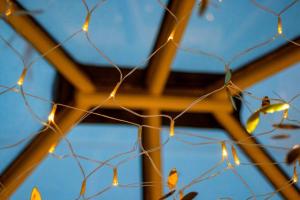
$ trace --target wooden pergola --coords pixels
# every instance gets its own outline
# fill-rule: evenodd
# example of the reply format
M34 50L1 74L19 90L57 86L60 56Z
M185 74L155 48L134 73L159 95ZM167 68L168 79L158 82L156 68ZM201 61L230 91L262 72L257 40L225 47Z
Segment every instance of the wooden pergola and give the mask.
M147 115L156 115L162 113L167 113L174 116L184 109L198 97L222 86L224 82L224 74L187 73L171 72L171 66L177 50L176 46L172 43L168 43L164 48L151 58L146 69L139 69L123 83L116 97L116 102L121 105ZM74 61L63 48L59 47L54 51L46 55L45 59L54 66L59 73L59 79L57 85L55 102L71 105L86 110L94 107L107 98L114 85L118 80L115 70L107 66L85 66ZM229 136L236 141L242 140L249 144L260 144L253 138L249 138L239 119L239 112L235 112L223 91L200 102L192 108L186 114L176 121L176 126L191 126L205 128L220 128L225 129ZM37 136L28 145L1 174L0 181L5 187L0 189L0 199L8 199L23 182L34 170L36 166L48 155L48 151L51 146L59 141L60 135L49 130ZM233 72L232 81L243 90L299 62L300 58L300 48L290 44L286 44L254 61L253 61ZM10 16L5 20L38 51L42 54L58 44L31 16ZM116 104L112 102L107 102L97 112L115 115L123 119L158 127L170 122L159 118L148 118L143 123L142 119L123 110ZM276 189L282 188L289 180L288 176L278 165L257 165L257 167ZM65 109L59 111L56 120L64 135L68 133L74 125L85 113L77 110ZM270 163L275 162L266 151L258 145L239 145L252 162L261 163ZM167 12L165 12L153 51L162 45L168 38L175 26L174 18ZM168 7L179 19L187 15L195 5L195 0L171 0ZM143 182L162 182L161 177L157 174L148 158L143 156L142 160ZM146 150L160 145L160 134L158 130L146 128L142 138L143 145ZM143 187L143 197L147 200L157 200L162 194L162 184L156 187ZM296 186L291 185L280 190L281 195L287 199L300 199L300 193ZM174 42L179 43L190 17L185 17L176 30L174 37ZM120 122L104 119L90 115L82 123L118 123ZM157 167L161 170L161 151L155 151L150 154ZM0 0L0 11L5 10L7 0ZM14 3L15 10L23 9L18 3ZM125 74L130 68L120 67ZM296 39L300 44L300 38Z

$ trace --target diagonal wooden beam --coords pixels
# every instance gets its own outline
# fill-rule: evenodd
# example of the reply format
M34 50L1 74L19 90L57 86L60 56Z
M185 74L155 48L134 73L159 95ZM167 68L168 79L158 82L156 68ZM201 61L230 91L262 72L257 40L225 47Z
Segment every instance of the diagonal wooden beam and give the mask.
M115 104L113 101L108 101L101 107L106 108L119 108L119 105L132 109L142 110L153 109L157 110L174 111L182 111L192 103L197 97L168 96L156 96L148 94L124 94L124 93L117 94L115 101L120 105ZM224 112L232 112L232 107L229 101L225 101L209 98L200 102L192 107L188 112L213 112L217 111ZM93 106L99 105L102 102L109 96L109 93L98 93L88 94L77 92L75 96L76 101Z
M226 113L218 112L214 114L214 115L218 121L222 124L227 131L230 136L236 141L242 141L248 145L240 145L240 147L251 160L255 163L273 163L274 161L265 151L254 138L249 138L249 134L245 130L238 120L230 114ZM276 165L267 164L269 165L257 165L257 166L265 176L276 189L281 189L280 192L285 199L300 199L300 194L298 190L294 185L286 186L290 180L284 172Z
M8 199L16 190L26 179L42 161L43 159L47 157L49 149L53 144L57 144L60 140L62 135L49 129L48 129L35 137L27 146L7 168L3 172L0 177L0 182L4 185L0 189L0 199ZM63 135L66 135L78 120L82 117L84 113L80 111L76 110L65 109L58 114L59 115L54 118L60 128Z
M173 16L166 12L164 19L162 23L159 35L158 35L154 50L155 50L162 46L169 38L171 34L175 27L177 28L174 33L173 40L176 43L180 43L185 29L189 20L190 15L193 7L195 3L195 0L187 0L183 1L179 0L170 1L168 8L177 17L178 21L178 25L176 27L176 22ZM147 70L146 82L148 86L149 90L151 94L158 95L162 93L169 75L171 67L172 62L176 54L176 47L172 41L169 41L166 46L161 49L157 54L153 56L149 63Z
M15 31L25 38L40 54L44 54L59 44L56 43L52 37L49 36L46 31L35 22L31 16L27 15L23 15L15 16L13 14L5 18L7 23L13 27ZM81 71L79 67L65 52L60 46L50 53L46 54L45 59L49 62L76 88L81 91L89 93L95 90L94 86L88 77ZM4 14L6 7L6 0L0 0L0 12ZM12 1L13 7L15 11L23 10L20 6Z
M233 72L232 79L233 83L237 85L240 89L246 89L257 83L266 79L300 62L300 48L295 45L290 43L286 43L278 48L263 56L249 63L237 70ZM224 83L224 77L205 89L207 93L222 86ZM300 36L293 41L300 43ZM220 96L221 94L217 94Z

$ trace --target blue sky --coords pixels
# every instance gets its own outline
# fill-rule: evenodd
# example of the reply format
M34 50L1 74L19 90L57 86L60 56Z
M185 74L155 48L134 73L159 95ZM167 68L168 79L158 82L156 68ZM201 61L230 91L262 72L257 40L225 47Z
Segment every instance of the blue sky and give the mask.
M125 1L109 0L95 12L91 21L90 28L91 35L97 45L117 64L121 66L132 66L141 64L147 57L152 49L162 16L163 10L155 0L133 0ZM242 50L270 38L276 31L277 18L258 9L248 1L241 1L225 0L218 4L218 8L210 7L207 13L213 14L214 21L208 21L206 16L201 19L194 11L182 42L182 46L199 49L215 53L229 59ZM75 199L80 189L82 177L73 159L58 160L52 157L48 157L14 194L11 200L28 199L33 186L38 186L44 199ZM70 132L68 137L79 153L96 159L103 160L116 153L128 150L133 146L137 136L137 129L131 126L91 125L80 125ZM180 176L178 186L182 186L220 160L220 145L191 146L172 140L163 150L163 172L166 177L170 169L176 167ZM20 0L22 4L29 9L47 9L42 15L37 15L36 18L57 41L62 41L81 27L86 13L80 1L67 0L63 1L51 0L47 1L31 0ZM0 146L13 143L34 133L42 127L31 116L26 109L19 94L10 92L0 96L0 117L1 121L0 138ZM190 189L198 191L200 199L215 199L229 195L235 199L244 199L251 194L233 173L228 171L213 179L194 186ZM299 83L300 66L296 65L281 73L248 89L258 96L265 96L276 97L274 92L278 93L283 98L287 100L300 92ZM45 60L40 60L33 67L27 77L24 90L47 99L52 99L52 89L56 72ZM224 66L204 56L194 55L179 51L171 69L181 71L206 72L223 72ZM1 42L0 47L0 63L1 67L0 80L1 85L11 86L15 83L22 71L22 64L19 58ZM78 35L64 46L78 62L94 64L107 64L87 43L83 35ZM243 166L236 168L256 193L264 193L272 191L271 187L254 166ZM141 181L140 160L135 159L119 167L120 181L125 184ZM294 38L300 33L299 4L283 15L284 31L289 38ZM102 168L88 183L87 193L91 194L111 183L112 173L111 168ZM6 24L0 20L0 34L7 40L11 40L14 47L23 54L29 45L21 38ZM142 191L138 188L114 188L97 199L119 199L125 196L129 199L139 199ZM283 39L278 39L272 44L256 50L233 64L234 69L284 43ZM4 169L26 144L25 143L12 149L0 151L0 171ZM300 137L296 132L290 132L291 138L279 141L272 140L269 136L258 139L263 143L284 146L291 146L299 141ZM228 139L225 132L218 130L209 130L185 128L181 127L175 130L195 133L221 139ZM49 104L33 99L29 99L31 105L40 116L46 119L50 109ZM259 126L257 133L269 129L271 125L279 116L267 116L267 122ZM270 0L262 2L278 11L285 5L285 1L279 1L274 4ZM65 142L61 143L55 151L60 155L68 152ZM278 161L282 161L284 157L283 152L273 151L268 152ZM242 113L242 121L245 122L250 114L244 107ZM254 111L259 106L260 102L248 99ZM243 154L238 148L238 152L243 162L250 162ZM291 111L290 116L299 120L299 113ZM95 165L84 163L86 169L91 170ZM282 165L285 171L291 175L291 168ZM39 55L34 50L31 59ZM163 139L168 134L164 130ZM91 6L95 1L88 1ZM277 194L274 199L281 199ZM299 105L299 99L294 105Z

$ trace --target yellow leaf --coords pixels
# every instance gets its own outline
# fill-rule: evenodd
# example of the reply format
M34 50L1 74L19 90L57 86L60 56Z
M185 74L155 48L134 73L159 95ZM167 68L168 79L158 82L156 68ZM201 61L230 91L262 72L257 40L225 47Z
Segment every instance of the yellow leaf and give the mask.
M259 112L260 114L259 110L255 112L248 118L248 119L246 123L246 129L248 133L250 133L254 132L254 131L256 128L259 122Z
M279 124L273 124L274 129L275 128L282 129L294 130L295 129L300 129L300 126L295 124L285 124L281 123Z
M176 187L178 180L178 174L176 168L173 168L170 172L169 174L167 183L170 190L174 189Z
M34 187L32 191L30 200L42 200L40 193L41 192L39 192L37 187Z
M279 103L275 104L271 104L267 106L262 107L259 111L261 112L268 113L272 113L281 111L289 109L289 104L285 103Z
M80 194L81 196L85 194L86 190L86 179L84 179L82 183L81 190L80 189Z

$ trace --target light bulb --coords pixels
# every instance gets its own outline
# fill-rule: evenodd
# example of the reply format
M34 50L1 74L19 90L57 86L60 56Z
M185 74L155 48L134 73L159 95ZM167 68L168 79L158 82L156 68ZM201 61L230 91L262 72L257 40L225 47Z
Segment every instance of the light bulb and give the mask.
M54 104L50 113L48 117L48 121L53 123L54 121L55 114L57 107L57 106L58 105Z
M56 144L53 144L50 148L48 152L51 154L54 153L56 146Z
M90 20L90 15L91 17L90 13L88 13L85 19L85 21L82 27L82 29L84 32L88 32Z
M22 72L20 77L17 83L19 86L22 86L24 82L25 77L27 73L27 68L25 67Z
M175 126L175 121L172 119L170 123L170 129L169 136L172 137L175 135L174 124Z
M223 141L221 142L222 154L222 159L223 161L228 158L228 154L225 142Z
M118 184L118 173L117 168L114 168L113 171L113 178L112 185L114 186L118 186L119 182Z
M292 178L294 183L297 183L298 181L298 176L296 168L296 164L294 164L293 177Z
M175 32L175 28L174 28L168 38L168 42L169 41L174 39Z
M121 84L121 82L118 82L114 89L113 90L110 95L111 98L114 98L116 94L116 93L119 88Z
M232 144L232 149L231 147L233 157L234 159L234 161L236 165L240 165L240 161L237 154L236 150Z
M280 15L278 18L277 30L279 35L281 35L283 32L282 25L282 21Z

